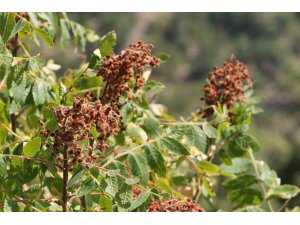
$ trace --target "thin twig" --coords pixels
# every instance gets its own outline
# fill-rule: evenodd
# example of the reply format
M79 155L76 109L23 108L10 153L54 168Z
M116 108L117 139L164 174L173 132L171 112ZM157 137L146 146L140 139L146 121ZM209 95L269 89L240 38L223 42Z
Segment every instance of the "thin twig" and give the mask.
M282 212L285 208L291 199L291 197L289 200L288 198L278 210L278 212Z
M13 129L15 127L12 127L12 129L10 128L1 122L0 121L0 125L1 125L5 128L12 134L16 137L21 140L22 138L15 133L15 129Z
M65 103L67 96L71 91L74 86L83 75L84 75L88 68L88 65L75 79L69 87L62 97L61 102L61 104Z
M256 164L256 161L251 149L249 149L249 155L251 159L252 164L255 172L256 177L258 180L260 184L260 186L262 190L268 206L271 212L275 212L274 211L273 207L269 199L267 199L267 193L266 188L263 182L262 182L260 174Z

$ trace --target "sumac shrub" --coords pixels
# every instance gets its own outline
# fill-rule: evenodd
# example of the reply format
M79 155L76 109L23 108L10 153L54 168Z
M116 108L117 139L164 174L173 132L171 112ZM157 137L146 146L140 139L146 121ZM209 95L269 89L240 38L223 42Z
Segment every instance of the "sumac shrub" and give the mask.
M199 100L199 109L188 118L175 119L160 105L155 103L153 95L164 88L164 84L150 79L151 70L158 68L163 59L158 57L153 45L138 41L119 52L113 51L116 44L116 33L112 31L102 36L69 19L66 13L0 13L0 207L0 211L80 211L155 212L252 211L273 211L296 210L288 207L288 201L299 193L299 187L287 184L281 184L276 172L270 169L266 163L255 158L255 153L261 150L255 138L247 133L253 115L261 111L256 105L258 99L253 96L253 88L250 73L244 63L231 56L230 61L212 70L203 89L202 103ZM93 54L76 69L67 69L63 76L58 76L59 66L52 60L45 62L41 54L34 54L30 47L44 42L50 48L59 43L62 51L67 49L72 40L75 52L84 52L86 42L93 42L97 46Z

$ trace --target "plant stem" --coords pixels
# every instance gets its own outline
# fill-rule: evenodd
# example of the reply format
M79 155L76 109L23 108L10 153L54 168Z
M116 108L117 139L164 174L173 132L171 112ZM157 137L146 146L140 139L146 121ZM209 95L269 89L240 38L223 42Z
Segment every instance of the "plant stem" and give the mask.
M63 161L64 159L63 168L63 186L62 205L63 212L67 212L68 210L67 204L68 204L67 188L68 176L68 157L66 149L65 149L63 153Z
M249 157L250 155L251 160L255 173L256 177L258 180L260 184L260 186L262 190L264 195L264 199L266 199L267 204L271 212L275 212L274 211L273 207L269 199L267 199L267 193L266 188L264 184L261 179L261 177L259 171L257 167L255 158L251 149L247 152L249 152Z
M278 212L279 212L283 211L291 199L291 197L289 200L288 198L278 210Z
M88 65L75 79L69 87L64 95L63 95L61 100L61 104L65 103L67 96L70 92L71 90L79 79L84 75L88 68Z
M26 156L18 155L4 154L0 154L1 157L9 157L18 158L22 159L35 161L46 164L52 164L56 166L61 169L63 169L59 164L53 163L54 162L44 160L37 158L30 157Z
M83 197L80 197L80 201L84 212L87 212L87 207L85 199L85 196L81 196Z

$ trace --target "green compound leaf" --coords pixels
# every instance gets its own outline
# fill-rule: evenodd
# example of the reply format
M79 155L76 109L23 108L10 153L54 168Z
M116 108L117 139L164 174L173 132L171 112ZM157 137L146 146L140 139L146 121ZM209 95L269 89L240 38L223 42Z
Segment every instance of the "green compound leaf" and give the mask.
M101 38L99 46L99 49L101 53L101 57L104 57L112 54L113 52L113 50L116 44L116 35L115 31L110 31L112 32L108 32L105 36Z

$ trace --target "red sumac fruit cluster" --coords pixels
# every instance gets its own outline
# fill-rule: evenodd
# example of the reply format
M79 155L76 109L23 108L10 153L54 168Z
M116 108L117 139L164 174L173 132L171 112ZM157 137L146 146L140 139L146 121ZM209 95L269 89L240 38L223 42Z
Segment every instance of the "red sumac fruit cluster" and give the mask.
M205 95L203 99L207 105L216 105L218 101L222 104L226 104L228 109L229 109L234 105L236 101L244 101L244 95L243 95L245 91L244 86L245 83L251 87L252 85L251 78L248 70L246 65L238 60L232 55L229 62L224 62L221 68L215 67L213 71L209 73L208 79L207 80L207 84L203 88Z

